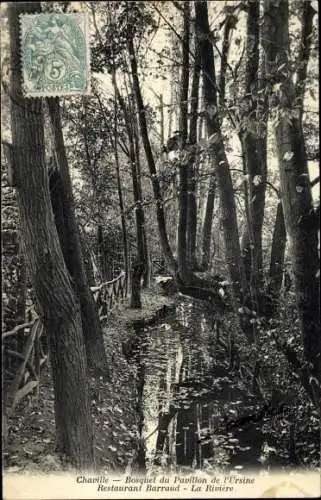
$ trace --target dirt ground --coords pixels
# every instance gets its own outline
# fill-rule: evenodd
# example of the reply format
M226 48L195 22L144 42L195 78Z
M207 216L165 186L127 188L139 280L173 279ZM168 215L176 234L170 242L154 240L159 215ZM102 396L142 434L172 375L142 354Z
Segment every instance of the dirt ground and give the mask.
M123 348L124 344L129 341L132 334L131 322L144 317L150 318L157 313L160 308L171 302L165 297L149 291L143 295L143 309L139 311L129 310L127 301L113 311L107 321L104 329L106 350L110 366L112 366L111 380L107 383L99 378L90 377L90 382L95 440L96 464L98 471L123 470L131 466L135 460L137 452L138 434L136 407L136 369L134 364L127 361L124 355ZM13 416L8 419L8 437L6 445L3 451L3 466L9 472L35 471L43 472L67 470L68 466L63 464L55 452L54 394L49 365L43 369L38 395L27 396L16 409Z
M134 369L128 366L127 362L122 359L117 359L118 369L114 366L111 384L98 379L90 377L90 384L92 400L92 412L94 428L96 464L98 469L103 471L121 469L129 465L134 457L137 428L136 424L135 405L136 394ZM66 468L55 453L54 392L49 367L43 370L39 395L34 395L25 399L17 409L12 417L8 419L8 439L3 456L5 469L10 472L31 471L58 471Z

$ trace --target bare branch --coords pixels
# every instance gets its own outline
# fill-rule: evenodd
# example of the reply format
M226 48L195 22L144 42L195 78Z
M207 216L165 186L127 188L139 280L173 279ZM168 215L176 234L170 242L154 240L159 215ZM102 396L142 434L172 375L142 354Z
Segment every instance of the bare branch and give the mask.
M156 5L153 5L153 7L160 16L173 32L183 44L183 40L181 36L177 31L175 28L166 18L160 11ZM219 86L211 77L212 76L208 75L206 71L202 68L203 73L210 82L211 84L215 89L217 93L221 96L221 92ZM237 117L232 115L231 110L225 107L226 112L233 126L236 128L237 124ZM210 37L208 33L204 33L204 36L209 39L210 43L215 44L213 37ZM196 56L196 55L189 47L189 53L193 58L195 62Z

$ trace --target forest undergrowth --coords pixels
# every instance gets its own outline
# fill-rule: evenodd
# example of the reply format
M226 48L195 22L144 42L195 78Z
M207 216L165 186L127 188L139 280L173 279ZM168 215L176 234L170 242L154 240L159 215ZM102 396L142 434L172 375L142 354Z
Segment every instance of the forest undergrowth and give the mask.
M104 330L106 350L112 363L111 379L109 384L101 378L89 377L92 407L92 414L95 431L95 443L96 467L100 470L112 470L125 468L132 460L135 453L135 444L137 440L137 432L135 408L136 391L135 386L135 368L127 363L122 353L122 331L118 324L110 322L109 326ZM9 429L7 447L4 457L4 464L8 472L31 472L40 471L44 472L70 470L58 457L55 453L54 395L50 371L48 366L42 371L42 379L38 395L33 395L25 399L17 409L8 422Z
M138 439L136 404L137 395L136 384L136 367L126 359L126 346L130 345L134 337L133 322L144 319L148 321L155 320L164 307L173 307L174 302L154 288L142 292L142 309L129 309L129 299L125 299L111 311L104 326L104 340L109 366L112 367L108 383L101 377L89 376L93 421L94 425L96 466L97 470L122 470L131 465L136 456ZM32 395L22 401L8 421L8 439L4 459L4 465L8 472L32 472L69 471L70 467L55 454L55 436L54 395L50 368L48 364L42 371L41 382L38 394Z
M298 379L275 342L274 334L280 342L286 342L300 351L300 335L295 310L291 305L291 297L287 297L280 309L280 315L267 325L258 325L259 336L256 345L249 346L244 340L244 334L238 325L237 315L228 313L221 317L222 342L227 345L232 333L234 341L233 348L239 361L237 367L231 367L231 375L236 385L239 381L249 389L249 393L254 394L252 366L256 363L264 365L264 370L258 380L259 395L251 416L251 408L241 408L241 415L247 415L247 423L263 421L264 444L260 459L263 467L272 462L282 467L286 464L312 469L317 468L320 461L318 411L309 400ZM123 302L110 316L104 330L104 336L109 365L113 367L109 384L101 378L90 376L92 415L95 428L95 445L96 465L97 471L124 471L135 467L139 443L137 401L137 368L130 358L130 347L138 339L130 323L142 316L144 309L133 314ZM39 394L31 396L23 401L9 420L9 435L4 460L5 468L11 472L37 472L71 471L70 467L55 454L54 394L50 372L48 366L43 371ZM173 300L150 292L143 294L143 301L150 318L160 309L160 304L173 304ZM230 361L226 355L225 364Z
M254 412L253 419L259 421L263 418L263 425L262 429L265 441L262 451L262 464L268 463L270 457L275 464L289 464L289 466L317 469L320 463L320 428L319 424L320 414L316 406L311 402L300 380L301 373L291 365L286 355L286 349L296 352L298 361L304 366L304 360L299 322L296 310L294 293L290 291L280 298L278 314L266 322L265 318L256 318L253 322L256 326L256 343L248 345L246 338L234 314L225 315L222 320L221 330L227 332L233 332L233 349L238 360L235 372L252 393L257 395L258 402L262 410ZM260 372L258 377L254 380L253 373L259 366Z

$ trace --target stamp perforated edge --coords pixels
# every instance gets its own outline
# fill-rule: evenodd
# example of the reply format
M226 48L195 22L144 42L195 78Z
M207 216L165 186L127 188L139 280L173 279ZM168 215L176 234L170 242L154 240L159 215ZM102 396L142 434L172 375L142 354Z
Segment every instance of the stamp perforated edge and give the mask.
M73 12L67 13L53 12L48 13L40 12L38 13L21 13L19 16L19 47L20 55L21 77L21 82L20 82L23 95L26 98L57 97L80 96L91 95L91 62L90 39L88 16L87 12ZM82 16L84 23L84 29L86 52L86 90L82 91L70 91L40 92L35 91L31 93L25 90L24 81L22 51L23 44L22 43L22 28L23 18L25 17L46 16L50 14L54 14L57 13L61 14L65 16Z

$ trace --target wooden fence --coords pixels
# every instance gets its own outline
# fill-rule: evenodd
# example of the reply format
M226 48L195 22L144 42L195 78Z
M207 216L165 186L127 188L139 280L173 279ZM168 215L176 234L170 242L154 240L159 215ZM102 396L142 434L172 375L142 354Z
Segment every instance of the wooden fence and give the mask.
M94 297L96 303L98 308L98 312L101 320L107 317L109 311L116 305L120 302L120 300L125 298L126 294L126 277L124 272L121 272L117 277L110 281L104 283L99 286L95 287L91 287Z
M5 406L12 412L20 401L27 395L34 390L39 388L41 366L47 361L47 353L44 352L44 348L42 340L44 334L44 330L40 319L35 312L33 307L26 312L29 317L28 322L16 326L13 330L3 333L2 338L3 361L6 365L3 376L5 376L6 390L6 397ZM21 352L11 348L10 343L10 338L19 335L23 335L24 344Z
M10 331L2 333L2 345L3 361L5 368L3 373L5 386L6 398L5 405L8 413L12 413L19 402L33 391L39 389L41 367L46 363L48 356L45 346L46 340L43 326L39 317L32 306L27 312L28 321L15 327ZM97 287L91 288L97 306L100 319L104 319L108 314L108 312L126 296L126 277L123 271L116 278ZM18 337L22 338L23 347L20 351L14 347L15 343L11 341Z

